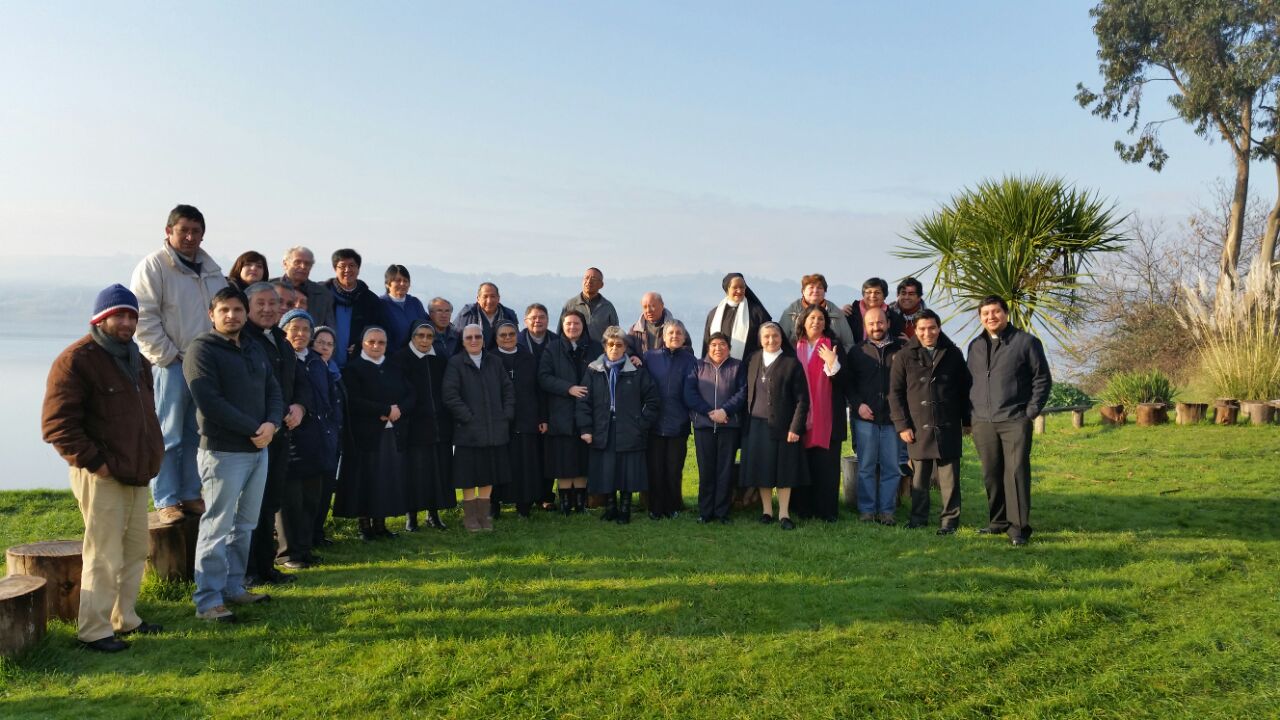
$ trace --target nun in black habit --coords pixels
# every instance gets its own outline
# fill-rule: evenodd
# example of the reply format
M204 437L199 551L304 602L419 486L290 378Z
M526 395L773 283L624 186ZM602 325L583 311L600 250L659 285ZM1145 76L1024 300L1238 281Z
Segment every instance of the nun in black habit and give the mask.
M409 343L393 355L391 361L401 368L415 395L414 409L408 414L407 447L406 453L408 467L405 484L405 500L408 507L405 530L412 533L418 531L418 512L426 511L426 526L442 530L447 528L439 516L439 511L456 507L456 494L448 473L452 451L448 438L449 422L440 423L440 414L447 414L440 396L445 360L436 354L434 346L435 330L429 320L419 319L409 324Z

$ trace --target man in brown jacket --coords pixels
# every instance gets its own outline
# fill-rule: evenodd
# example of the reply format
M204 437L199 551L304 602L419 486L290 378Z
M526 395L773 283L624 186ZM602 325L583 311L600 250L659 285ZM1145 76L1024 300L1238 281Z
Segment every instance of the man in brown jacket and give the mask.
M89 333L58 355L49 373L42 417L43 436L70 464L70 482L85 524L78 632L79 641L88 649L114 653L129 647L120 637L136 633L149 634L161 631L160 626L142 622L135 609L148 549L148 484L158 470L164 454L163 438L155 410L151 370L133 340L138 318L138 301L134 293L117 283L99 293Z

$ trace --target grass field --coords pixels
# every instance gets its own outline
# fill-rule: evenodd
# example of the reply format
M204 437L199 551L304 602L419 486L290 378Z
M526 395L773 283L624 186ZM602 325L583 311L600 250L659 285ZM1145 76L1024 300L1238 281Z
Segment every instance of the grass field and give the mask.
M136 640L125 654L103 656L79 650L70 624L52 623L49 637L24 657L0 664L0 718L254 717L647 718L1015 717L1019 718L1280 717L1280 427L1073 428L1059 415L1034 447L1033 542L1022 550L974 531L986 523L985 499L971 446L965 451L963 530L954 536L859 524L846 514L835 526L808 522L790 534L754 523L759 511L743 512L732 526L699 526L690 513L674 521L637 520L625 528L586 517L536 516L528 522L506 515L492 534L468 535L455 516L448 532L428 531L366 546L344 525L323 566L299 572L300 581L273 593L273 603L242 611L243 624L215 627L194 619L189 586L146 583L140 613L170 632ZM80 521L70 492L0 492L0 544L79 536ZM689 501L697 493L691 452L684 490Z

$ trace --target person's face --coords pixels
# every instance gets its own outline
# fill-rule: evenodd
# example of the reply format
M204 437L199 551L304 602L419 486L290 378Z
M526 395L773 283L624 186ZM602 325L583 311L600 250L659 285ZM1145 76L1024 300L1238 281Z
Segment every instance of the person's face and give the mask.
M802 293L802 297L806 305L819 305L825 302L826 289L819 283L811 283L804 286Z
M412 335L411 341L414 347L418 352L425 353L430 350L433 344L435 336L434 330L429 325L424 325L417 328Z
M106 335L122 343L127 343L133 338L136 328L138 317L135 312L126 310L112 314L99 323L100 330Z
M204 234L204 226L200 222L184 218L180 218L173 226L166 228L166 241L174 250L187 257L194 257L200 247Z
M285 261L284 265L285 275L295 286L300 286L309 279L309 275L314 265L314 256L310 254L300 253L294 253Z
M992 334L999 334L1008 324L1008 313L999 304L993 303L980 308L980 319L985 329Z
M581 337L583 330L583 324L577 315L567 315L564 319L562 325L562 334L571 341L577 341Z
M477 297L477 303L482 310L487 315L492 315L497 311L500 301L500 297L496 289L491 285L484 285L479 290Z
M333 336L329 333L325 332L315 336L312 343L312 347L326 363L331 359L335 346Z
M468 354L475 355L482 352L484 343L483 334L480 329L472 327L464 330L462 337L463 346Z
M290 288L276 285L273 285L279 299L281 311L295 307L297 293Z
M378 331L369 331L365 336L362 342L362 348L365 353L374 360L378 360L385 355L387 342L385 333Z
M826 327L826 318L824 313L818 312L811 312L806 317L804 323L804 327L807 337L811 340L815 340L821 336Z
M312 331L310 324L305 320L301 318L296 318L288 323L284 329L286 338L292 347L296 352L300 352L308 347L311 339Z
M671 350L677 350L683 346L685 342L685 332L677 325L673 323L664 327L663 336L665 347Z
M308 298L305 293L297 291L293 291L293 298L291 307L297 309L308 310Z
M605 342L605 349L606 357L611 361L616 361L624 356L626 349L626 345L625 341L617 339L611 339Z
M644 317L651 323L657 324L662 318L665 310L663 301L659 298L651 294L647 294L642 299L642 309Z
M525 316L526 327L531 335L537 337L541 337L547 330L549 319L547 313L541 310L534 309Z
M410 280L402 275L396 275L386 282L386 285L389 295L397 299L402 299L407 296L410 286Z
M864 315L864 327L865 335L873 340L878 342L883 341L887 333L888 325L887 319L885 313L878 308L869 310Z
M885 293L879 286L866 288L862 292L864 305L869 308L879 307L884 304L885 297Z
M360 270L360 265L356 263L354 259L341 259L334 267L335 277L341 287L348 290L355 288L357 283Z
M262 280L265 275L265 268L259 263L253 262L243 266L240 271L240 280L247 285Z
M916 337L924 347L932 348L936 346L941 332L939 325L935 320L931 319L925 320L918 320L915 325L915 331Z
M772 326L768 326L761 329L759 335L762 349L768 352L776 352L781 349L782 343L782 335L778 328Z
M442 331L449 327L452 314L452 306L444 303L434 303L429 312L432 322L438 330Z
M730 356L730 348L728 343L723 340L718 339L710 342L708 348L708 357L717 365L721 364Z
M218 301L210 312L210 318L215 330L225 335L237 335L244 326L247 314L245 306L237 299Z
M735 303L739 303L745 298L746 290L746 283L742 278L736 277L731 279L725 296L731 301Z
M900 309L908 313L913 312L918 306L921 301L920 292L913 286L905 286L897 293L897 301Z
M274 290L255 293L249 300L248 316L250 321L260 328L268 328L276 324L281 317L279 297Z
M589 298L595 296L604 285L602 274L594 270L588 270L584 275L582 283L582 293Z
M517 337L518 333L514 327L507 325L499 329L496 334L496 342L499 348L509 351L515 349L517 344Z

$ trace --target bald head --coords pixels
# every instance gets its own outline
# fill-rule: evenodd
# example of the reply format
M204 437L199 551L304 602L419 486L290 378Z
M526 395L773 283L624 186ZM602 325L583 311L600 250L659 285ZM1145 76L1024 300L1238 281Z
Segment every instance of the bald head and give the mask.
M645 319L652 323L657 324L661 322L665 309L663 298L658 292L647 292L642 297L642 309Z
M863 315L864 330L866 337L878 342L884 341L888 328L888 319L885 310L881 307L866 309Z

